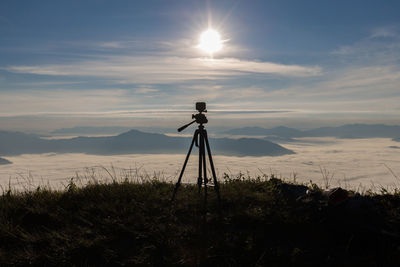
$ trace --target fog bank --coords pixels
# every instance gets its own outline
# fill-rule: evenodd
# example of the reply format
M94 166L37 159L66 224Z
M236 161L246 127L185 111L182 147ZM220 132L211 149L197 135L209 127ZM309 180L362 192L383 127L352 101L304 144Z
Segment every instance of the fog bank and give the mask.
M327 176L330 187L341 185L340 186L364 191L369 189L377 190L381 187L389 188L400 187L400 180L395 176L400 176L400 143L384 138L364 139L306 138L302 138L299 142L285 144L286 148L293 150L296 154L273 157L236 157L215 155L214 159L218 177L221 181L224 173L236 175L240 172L248 174L253 177L273 174L285 179L305 183L312 181L322 186L327 183ZM59 189L65 187L72 178L79 183L84 184L91 180L111 180L113 176L120 180L126 177L140 181L143 177L151 177L156 176L167 181L176 181L186 155L145 154L119 155L108 156L77 154L59 154L49 153L36 155L28 154L12 157L5 157L14 164L0 166L0 184L4 189L10 185L17 189L33 189L40 185L47 185ZM183 182L190 183L196 182L197 176L197 151L194 150L186 170Z

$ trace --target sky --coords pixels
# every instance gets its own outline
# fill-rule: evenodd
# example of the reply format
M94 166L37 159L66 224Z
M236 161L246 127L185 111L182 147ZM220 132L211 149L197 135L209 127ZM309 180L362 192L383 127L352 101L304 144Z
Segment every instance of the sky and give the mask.
M320 1L299 1L235 0L205 1L179 0L114 1L96 0L44 1L2 0L0 4L0 130L45 130L85 125L96 126L169 127L174 128L190 120L196 101L206 101L210 126L232 127L255 126L269 127L283 125L301 128L350 123L375 123L400 124L400 1ZM198 48L201 33L211 27L220 34L224 47L212 55Z

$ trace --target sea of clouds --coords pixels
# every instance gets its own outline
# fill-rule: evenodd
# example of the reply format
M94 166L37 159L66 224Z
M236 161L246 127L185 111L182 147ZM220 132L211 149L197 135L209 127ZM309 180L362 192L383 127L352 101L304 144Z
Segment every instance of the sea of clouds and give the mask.
M385 138L363 139L302 138L298 142L283 144L283 146L296 152L296 154L273 157L252 157L214 156L215 163L218 179L222 181L225 173L235 177L240 172L253 177L273 174L278 177L291 181L295 180L301 183L308 183L312 181L323 187L334 187L338 186L361 191L371 190L378 191L382 188L392 190L400 187L400 143ZM4 157L14 163L7 165L0 165L0 184L4 191L10 187L19 190L32 190L39 186L48 186L55 189L61 189L66 187L71 179L78 184L84 184L90 181L107 181L128 179L140 182L154 177L166 181L176 181L186 155L182 154L139 154L104 156L99 155L46 153L48 154L27 154L19 156ZM183 183L195 183L197 178L197 169L198 159L197 152L195 149L192 154L183 179Z

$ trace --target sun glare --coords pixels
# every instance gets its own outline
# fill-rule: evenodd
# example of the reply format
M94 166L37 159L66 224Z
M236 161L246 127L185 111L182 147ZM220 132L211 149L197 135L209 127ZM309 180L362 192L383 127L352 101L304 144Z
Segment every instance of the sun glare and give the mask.
M216 52L217 52L222 49L223 43L221 39L220 34L216 31L212 29L208 29L202 33L200 37L200 41L198 47L199 48L211 55Z

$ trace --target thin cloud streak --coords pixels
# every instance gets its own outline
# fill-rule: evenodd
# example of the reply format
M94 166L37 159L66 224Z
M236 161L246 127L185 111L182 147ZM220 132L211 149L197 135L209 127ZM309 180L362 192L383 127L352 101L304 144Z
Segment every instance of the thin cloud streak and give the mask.
M188 109L186 110L148 109L144 109L142 110L132 110L126 111L122 110L105 112L100 111L98 112L40 112L18 113L1 113L0 117L6 118L19 117L32 117L36 116L51 117L84 117L86 116L103 118L110 117L116 117L114 118L123 117L133 117L138 116L152 118L158 118L161 116L167 116L169 117L174 115L179 116L183 114L187 115L196 112ZM256 116L256 114L262 115L263 114L280 114L298 112L294 110L239 110L212 110L211 114L215 117L217 117L220 115L252 115Z
M320 67L308 67L297 65L289 65L267 62L242 60L233 58L217 59L192 58L176 57L164 57L150 56L146 57L130 56L117 56L91 61L83 61L72 64L58 64L38 65L26 66L28 65L11 66L4 68L10 72L41 75L60 76L76 76L99 77L107 77L113 79L135 83L139 83L152 84L156 83L167 84L202 79L212 80L221 79L226 79L246 74L256 74L273 75L293 77L306 77L318 75L322 72Z

